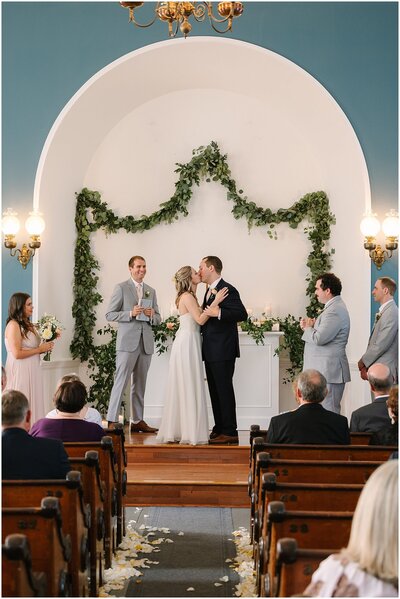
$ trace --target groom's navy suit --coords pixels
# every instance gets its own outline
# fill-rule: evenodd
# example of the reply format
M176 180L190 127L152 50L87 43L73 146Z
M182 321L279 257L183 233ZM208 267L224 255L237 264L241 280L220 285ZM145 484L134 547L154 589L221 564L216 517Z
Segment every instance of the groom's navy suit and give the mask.
M237 323L247 319L247 313L238 292L232 285L221 279L215 288L219 290L228 287L228 295L220 304L220 318L212 317L202 326L202 349L215 424L213 429L213 433L232 436L237 436L236 410L234 390L232 381L235 367L235 359L240 356ZM203 309L214 301L214 294L206 302L207 291L203 303Z

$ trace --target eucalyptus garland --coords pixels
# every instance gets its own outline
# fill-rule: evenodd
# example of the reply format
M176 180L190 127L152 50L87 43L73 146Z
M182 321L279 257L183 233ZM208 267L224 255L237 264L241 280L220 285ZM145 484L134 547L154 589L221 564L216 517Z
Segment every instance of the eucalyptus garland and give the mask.
M308 193L287 209L280 209L275 212L268 208L259 207L245 196L242 189L238 189L236 181L232 178L226 155L222 155L216 142L212 142L207 146L202 146L192 151L192 159L186 164L177 163L175 171L178 175L174 193L170 199L160 205L159 209L148 216L136 217L132 216L118 217L101 198L99 192L85 188L76 195L76 211L75 222L77 234L75 250L74 284L73 288L74 300L72 311L75 321L74 335L70 347L72 357L85 361L92 357L96 364L93 330L96 322L96 306L103 301L97 290L99 264L92 252L90 240L90 235L101 228L108 234L117 233L121 228L130 233L144 232L162 223L171 223L181 217L188 215L188 205L191 198L193 185L200 185L201 180L218 182L227 189L227 200L233 203L232 213L235 219L245 218L249 228L264 226L269 237L277 239L276 224L287 223L293 230L306 220L304 231L312 246L307 259L308 273L306 294L310 300L306 311L308 316L315 316L319 305L314 294L314 286L317 275L329 270L334 250L327 250L326 245L330 238L330 226L335 223L335 217L330 211L328 198L323 191ZM279 319L291 357L294 370L301 368L302 341L298 320L290 315L285 319ZM166 325L168 320L154 328L157 350L166 351L165 344L169 336L174 336L174 328ZM248 320L247 332L259 342L264 333Z

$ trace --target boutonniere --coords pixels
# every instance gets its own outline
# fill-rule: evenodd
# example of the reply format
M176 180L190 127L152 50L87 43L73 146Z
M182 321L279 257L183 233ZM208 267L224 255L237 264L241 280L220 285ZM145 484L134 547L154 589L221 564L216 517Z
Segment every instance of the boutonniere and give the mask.
M148 290L146 290L144 294L145 299L146 298L149 298L151 294L152 293Z
M219 291L215 288L212 288L210 291L210 292L213 296L217 296L216 295L218 292Z
M375 323L378 322L381 317L381 313L379 311L377 314L376 312L375 319Z

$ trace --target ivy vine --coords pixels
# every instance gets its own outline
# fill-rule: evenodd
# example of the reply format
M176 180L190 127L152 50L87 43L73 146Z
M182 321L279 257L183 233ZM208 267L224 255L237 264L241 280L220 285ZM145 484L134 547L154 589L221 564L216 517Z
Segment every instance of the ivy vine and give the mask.
M75 250L74 283L73 288L74 298L72 313L75 319L75 328L70 350L73 357L86 361L91 357L95 360L95 347L93 341L93 331L96 321L96 306L103 301L97 290L99 264L92 252L90 240L91 234L101 228L108 234L117 233L121 228L130 233L144 232L162 223L170 223L188 214L188 205L191 198L193 185L199 186L202 180L218 182L227 189L227 200L233 203L232 213L235 219L245 218L249 228L264 226L270 238L277 238L276 225L286 223L294 230L305 220L304 231L312 247L307 260L309 272L306 278L307 286L306 291L309 301L306 311L308 316L315 317L319 306L314 294L315 277L330 269L332 251L325 248L330 238L330 227L336 220L330 209L328 199L324 191L308 193L287 209L280 209L275 212L268 208L261 207L252 202L237 185L231 174L226 155L222 154L215 141L192 151L192 159L185 164L177 163L175 171L178 175L174 193L170 199L160 205L158 210L149 215L118 217L102 200L99 192L85 188L76 195L76 211L75 222L77 234ZM301 333L297 320L290 315L285 319L279 319L291 357L295 371L301 367L302 350ZM163 325L155 328L156 343L163 345L162 337L171 335L171 331ZM248 332L255 338L262 333L249 326Z

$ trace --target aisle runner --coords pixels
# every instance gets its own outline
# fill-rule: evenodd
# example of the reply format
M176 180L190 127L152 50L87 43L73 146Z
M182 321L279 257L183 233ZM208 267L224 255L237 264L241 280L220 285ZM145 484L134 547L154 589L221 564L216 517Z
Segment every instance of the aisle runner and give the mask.
M111 593L115 596L140 597L228 597L243 595L238 573L233 569L236 556L235 541L239 548L239 562L247 569L245 550L246 540L244 528L233 534L235 526L232 516L232 510L227 508L130 508L128 513L132 520L130 524L130 531L123 546L126 549L114 565L113 571L106 571L106 583L101 596ZM126 579L117 579L118 568ZM129 561L125 561L128 555Z

